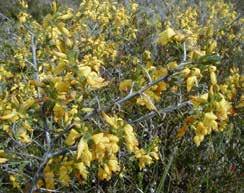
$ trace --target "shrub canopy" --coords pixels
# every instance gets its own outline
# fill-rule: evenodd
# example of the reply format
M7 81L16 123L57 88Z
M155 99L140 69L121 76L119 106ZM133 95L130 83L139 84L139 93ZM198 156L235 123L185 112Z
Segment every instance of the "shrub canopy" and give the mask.
M220 1L203 1L191 4L187 1L181 1L180 5L171 4L146 7L133 1L124 4L114 0L83 0L78 9L65 8L54 1L48 14L36 20L28 12L28 4L23 0L19 0L20 11L12 33L1 48L3 52L0 63L0 162L3 176L7 176L12 188L33 192L40 190L55 190L61 185L63 192L76 184L88 184L95 179L107 181L118 175L122 178L136 171L142 171L163 159L163 147L171 148L180 147L183 143L200 145L213 136L218 135L233 123L233 118L243 106L243 98L240 94L241 80L239 69L242 48L240 42L243 30L240 26L243 22L231 5ZM163 187L161 181L158 190Z

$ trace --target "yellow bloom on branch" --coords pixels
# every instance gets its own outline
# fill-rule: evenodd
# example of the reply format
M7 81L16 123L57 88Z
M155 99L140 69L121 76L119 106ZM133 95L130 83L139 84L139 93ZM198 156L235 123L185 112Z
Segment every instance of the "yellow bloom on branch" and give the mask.
M160 45L166 45L169 41L170 43L170 41L174 35L176 35L175 31L171 28L167 28L166 30L160 33L157 41Z
M6 157L6 156L4 152L4 150L0 150L0 164L2 164L8 161L8 159L4 157Z
M196 76L191 76L189 77L188 77L186 81L187 87L187 92L190 92L191 91L193 86L198 84L198 81Z
M80 163L75 164L75 166L78 170L83 179L86 180L88 176L88 173L87 168L83 162L78 162Z
M65 140L65 144L67 144L69 146L73 145L75 143L76 139L78 139L80 137L80 133L78 133L75 129L71 129L71 130L68 135L66 139Z

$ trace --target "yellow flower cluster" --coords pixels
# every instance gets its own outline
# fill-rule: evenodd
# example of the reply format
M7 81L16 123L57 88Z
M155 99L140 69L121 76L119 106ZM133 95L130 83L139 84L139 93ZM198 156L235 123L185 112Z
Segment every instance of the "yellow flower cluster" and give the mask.
M241 38L233 29L224 29L223 26L229 26L237 17L237 13L233 11L231 5L227 4L223 0L216 2L204 2L203 5L209 13L204 19L198 7L186 6L185 10L175 7L174 20L170 17L164 31L159 34L158 43L163 46L170 46L169 42L184 44L184 48L186 52L186 60L194 63L200 61L200 59L217 53L227 57L230 57L225 53L230 53L232 46L221 47L221 42L217 42L216 35L217 33L219 39L224 39L226 43L231 45L231 41L235 41ZM210 77L209 81L211 85L209 88L209 93L204 94L196 97L192 97L192 101L196 110L197 108L196 115L193 116L195 121L192 126L195 130L194 142L198 145L203 141L205 135L209 134L213 131L222 131L227 123L229 115L233 114L231 103L227 100L233 100L236 95L238 87L240 89L240 74L238 69L231 69L231 74L223 84L218 84L216 73L218 68L210 63L208 66L201 65L200 67L187 67L182 70L183 77L185 78L187 92L191 91L194 85L198 86L199 82L202 77L202 73L209 72ZM187 5L187 1L182 1L182 4ZM221 22L218 21L221 17ZM235 50L237 52L239 48ZM175 30L171 29L174 27Z
M118 152L119 148L118 144L119 140L119 139L117 136L110 134L99 133L92 136L92 139L94 143L94 146L92 147L93 151L93 159L101 161L106 158L109 159L110 156L114 157L114 155Z
M118 133L121 133L122 131L122 137L123 137L127 148L130 153L133 153L138 160L140 169L142 169L147 165L149 165L153 163L153 160L157 160L159 159L158 154L158 149L156 145L149 151L144 150L143 148L139 148L139 143L136 137L136 135L133 128L130 124L124 122L121 118L115 117L111 117L104 113L103 112L103 116L105 120L112 128L116 129Z
M111 179L112 175L120 170L119 162L117 158L117 154L119 150L119 138L115 135L103 132L92 135L90 139L86 139L82 136L77 146L76 159L72 158L68 156L60 156L56 158L50 159L44 170L44 177L46 185L46 188L53 189L55 188L55 177L57 176L62 184L65 186L69 186L70 182L70 177L71 173L76 172L76 176L82 181L87 180L89 173L89 169L92 163L93 162L98 164L98 170L97 174L99 179L103 180L107 180ZM66 139L66 143L69 147L74 144L80 136L80 133L72 129ZM54 173L52 166L57 167L59 165L58 173ZM39 184L40 188L43 184L40 180Z
M179 21L182 28L189 30L191 30L197 27L198 27L198 22L197 17L198 19L199 15L196 8L192 7L190 7L184 12L181 13L183 14L178 15L178 21Z
M120 167L118 161L116 157L112 157L107 161L108 162L103 164L99 167L98 172L98 177L102 180L107 180L111 179L112 173L112 172L116 172L120 171Z
M195 129L195 133L194 142L198 147L203 140L205 136L209 134L213 131L223 131L223 130L227 123L228 119L228 116L233 113L231 112L232 108L231 104L226 99L225 93L221 92L221 90L218 85L216 75L216 67L214 66L209 66L210 83L209 92L196 97L197 96L191 97L192 102L196 109L203 108L202 112L199 116L199 118L193 125L194 131Z
M112 35L121 36L129 40L131 35L135 33L135 25L126 25L134 18L130 16L136 11L137 4L132 4L133 11L127 14L127 8L109 0L104 1L98 0L88 0L81 3L79 9L75 11L71 8L63 10L57 5L55 1L52 4L52 12L44 17L42 21L38 22L32 19L27 12L28 5L26 1L20 0L21 10L19 17L20 25L17 39L17 43L21 47L15 49L14 58L8 61L0 67L0 79L6 87L11 87L11 93L5 95L1 95L0 116L2 121L5 121L5 130L11 134L10 123L18 120L22 122L26 121L29 117L28 110L34 111L40 107L39 104L45 103L51 112L45 112L54 115L54 121L63 127L71 124L80 125L80 119L77 114L78 107L83 104L83 93L92 90L99 89L109 84L102 76L101 78L100 69L106 65L113 65L119 46L124 42L120 38L107 40L108 34ZM24 110L18 108L19 104L25 103L26 98L39 99L34 101L35 105L31 105ZM22 142L30 142L29 137L31 131L21 131L20 138ZM88 24L91 20L95 23L93 30ZM33 61L33 54L35 54L37 61ZM110 29L110 23L117 24L111 26L115 29ZM28 72L20 73L27 68ZM53 108L51 107L53 102L55 102ZM11 104L6 102L11 100ZM11 70L8 69L11 64ZM40 100L39 96L43 97ZM23 27L28 26L32 28ZM124 28L128 30L121 30ZM36 51L36 53L31 52Z
M187 93L188 91L189 93L192 89L195 84L197 87L198 83L198 78L199 80L202 76L201 71L199 68L194 68L190 69L187 67L183 70L182 71L182 72L186 80Z
M46 188L51 189L55 189L54 173L52 169L51 168L50 163L51 165L51 160L46 166L44 169L44 176ZM39 183L40 187L42 185L41 180Z
M198 147L200 144L204 139L205 135L206 135L210 134L213 130L216 131L222 131L226 120L222 120L218 119L218 117L211 111L212 112L208 112L204 113L204 117L202 121L199 122L194 126L195 132L194 142ZM226 113L228 107L221 107L224 108L221 112ZM218 124L217 120L224 121L219 123Z
M219 86L222 93L230 100L234 99L236 96L238 87L239 88L243 88L243 76L241 76L238 68L233 68L231 69L230 70L230 76L226 79L224 84L220 84Z
M192 101L194 105L197 109L200 106L206 106L211 100L211 109L206 109L199 118L193 125L194 131L195 129L195 133L194 142L198 147L203 140L205 136L209 134L213 131L223 131L224 128L228 120L228 117L231 113L231 109L232 109L231 105L225 98L221 93L215 93L214 95L209 93L207 93L196 97L192 97ZM217 97L218 95L218 99L216 99Z
M233 109L231 103L227 100L231 100L236 95L237 89L240 85L241 79L237 69L231 69L231 74L226 80L224 84L218 84L216 76L216 66L208 66L208 70L210 77L210 81L209 92L198 96L192 96L191 99L195 109L201 109L200 114L197 113L195 119L197 120L193 123L193 127L195 131L194 141L198 147L203 140L205 136L209 134L213 131L223 131L226 126L228 122L229 116L234 114Z

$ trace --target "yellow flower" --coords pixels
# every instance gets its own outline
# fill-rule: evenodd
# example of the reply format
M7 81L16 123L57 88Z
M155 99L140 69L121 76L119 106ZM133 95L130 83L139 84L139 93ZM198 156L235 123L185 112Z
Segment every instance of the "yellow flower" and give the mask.
M92 148L93 148L93 152L92 150L93 155L93 159L96 160L102 161L105 155L111 156L112 155L113 155L119 151L119 147L117 143L118 143L119 140L117 136L110 134L99 133L92 136L92 137L94 144Z
M26 143L31 143L32 140L31 139L28 134L26 129L22 128L19 128L18 131L18 135L21 142Z
M108 162L108 166L111 171L114 172L120 171L120 167L118 162L117 159L110 159Z
M92 153L90 151L88 146L87 141L85 141L82 137L78 144L77 149L77 159L81 158L81 159L86 165L87 166L89 167L92 160Z
M199 68L192 68L191 73L192 71L192 75L199 77L201 77L201 75L202 77L201 72Z
M133 128L131 125L127 124L124 127L125 136L125 140L127 147L127 148L129 151L130 152L135 152L138 148L138 141L134 133Z
M209 113L205 113L204 116L203 122L204 126L208 128L208 133L209 133L213 130L217 130L218 126L217 121L216 123L217 116L212 112L207 112Z
M81 138L78 144L77 149L77 159L79 159L83 151L87 148L88 148L88 145L86 141L82 138Z
M47 190L48 189L55 189L54 173L53 172L51 169L51 168L48 164L44 169L44 177Z
M132 84L132 80L131 79L127 79L122 81L121 81L119 85L119 89L122 93L122 91L128 92L131 88Z
M172 38L175 34L176 36L176 34L172 28L167 28L167 29L159 34L158 43L162 45L166 45Z
M87 168L83 162L78 162L80 163L75 164L76 168L78 169L80 174L84 180L86 180L88 176L88 173Z
M231 104L223 98L222 99L220 102L216 102L215 107L216 105L216 114L219 120L227 120L228 118L228 114L231 112L229 112L231 108Z
M55 13L57 10L57 5L56 1L53 1L51 5L52 11Z
M98 89L103 87L107 85L109 83L105 81L102 77L98 76L98 74L96 72L92 71L87 78L87 83L94 89Z
M102 112L102 115L104 119L106 122L107 123L112 127L115 129L117 129L123 125L124 123L124 121L120 118L116 116L112 117L113 116L108 116L106 113Z
M244 96L243 94L240 98L239 104L238 104L234 107L239 108L241 108L239 109L244 108Z
M106 134L107 139L108 138L110 142L114 143L118 143L119 142L119 138L116 136L112 134Z
M66 45L70 48L72 48L74 44L74 43L70 38L66 38L65 41L65 45Z
M207 120L211 120L209 121L213 120L216 120L217 119L216 115L212 112L208 112L207 114L206 112L204 118Z
M116 144L119 142L119 138L117 136L110 134L106 134L106 136L109 140L109 144L108 142L107 147L108 151L112 153L113 154L117 153L119 150L119 146Z
M188 77L186 81L187 87L187 92L190 92L194 84L196 84L197 86L198 80L197 82L197 77L195 76L191 76L189 77Z
M68 136L65 141L65 145L66 144L70 146L74 144L76 139L80 137L80 135L76 130L72 129L71 129L71 131L70 131Z
M215 72L210 72L210 76L211 84L216 85L217 84L217 80Z
M209 53L213 53L217 47L217 41L213 40L212 39L209 43L209 44L207 48L207 52Z
M191 56L189 57L193 59L196 60L205 55L207 53L204 51L198 50L193 50L189 55Z
M186 67L187 68L185 68L181 71L184 75L184 77L187 77L191 72L191 70L190 69Z
M27 110L35 103L35 99L31 98L29 99L28 99L25 101L23 103L20 108L21 113L22 112Z
M55 56L58 58L65 59L67 58L67 55L64 53L56 51L53 50L52 52L54 55Z
M65 35L68 37L71 37L72 36L70 31L65 27L64 26L64 25L60 27L60 29L63 33Z
M92 71L91 67L87 66L79 66L79 70L81 75L87 78L91 72Z
M27 17L30 15L26 14L28 13L22 12L18 15L19 22L21 23L25 23L27 21Z
M140 169L142 169L147 165L149 165L153 163L153 161L151 157L149 156L151 155L146 154L144 150L143 149L139 149L135 152L135 156L139 161L139 165Z
M156 110L156 106L154 104L152 97L151 97L148 95L144 93L143 94L143 95L138 98L137 99L136 103L142 106L146 106L147 109L152 110Z
M198 96L191 96L190 99L191 97L191 101L194 105L198 106L202 104L205 104L208 100L208 93L205 93L205 94Z
M11 119L9 120L15 119L16 116L17 118L17 113L15 109L13 109L13 111L9 114L5 114L7 115L0 116L0 120L8 120Z
M53 109L54 114L54 118L56 122L57 121L63 118L65 114L64 109L60 104L56 103Z
M0 164L7 162L8 160L9 159L5 158L5 155L4 150L0 150Z
M194 140L194 142L198 147L202 141L203 141L204 137L203 135L196 135L193 140Z
M9 178L12 184L13 188L21 189L20 188L20 184L17 180L16 176L12 175L10 175Z
M155 160L159 160L159 151L158 153L159 149L158 151L158 146L155 146L149 154L149 155L155 159Z
M98 134L94 134L92 137L94 143L97 144L101 143L105 143L109 142L109 139L106 137L104 137L104 133L96 133Z
M62 92L67 92L69 88L69 83L68 82L57 79L56 81L55 79L55 87L58 93L59 91L59 93Z
M71 19L73 16L74 15L70 12L68 12L68 13L58 17L59 20L65 20L63 21Z
M132 12L135 12L137 10L138 6L138 4L136 3L132 3L131 6Z
M211 84L216 85L217 84L217 80L215 70L216 72L216 67L215 66L211 66L209 67L210 75Z
M28 8L28 2L27 4L26 0L20 0L18 1L22 8Z
M70 182L69 172L70 168L65 165L62 165L59 170L59 179L62 184L62 185L67 186L69 186Z
M174 35L174 40L175 40L179 42L183 41L185 39L185 35L178 31L177 30L175 37Z
M104 164L102 169L102 167L99 167L98 172L98 178L101 180L107 180L111 179L111 176L112 174L107 164Z
M203 136L207 135L208 131L208 130L203 123L204 122L199 122L196 127L196 132L195 130L197 136L198 135L203 135Z
M169 70L172 70L176 68L177 66L177 62L175 61L168 63L167 66Z

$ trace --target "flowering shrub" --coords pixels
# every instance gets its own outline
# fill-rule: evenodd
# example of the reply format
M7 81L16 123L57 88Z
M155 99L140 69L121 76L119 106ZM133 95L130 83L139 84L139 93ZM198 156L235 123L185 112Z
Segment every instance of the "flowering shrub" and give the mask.
M244 107L240 95L243 77L241 77L238 66L230 54L241 52L241 46L233 43L240 41L242 29L234 29L233 24L237 26L243 23L231 6L222 1L202 3L207 15L198 6L189 6L183 12L180 6L174 7L173 15L165 16L164 21L161 17L150 18L144 11L142 6L133 1L123 4L113 0L83 0L77 10L62 7L53 1L50 12L39 21L35 20L28 12L28 4L23 0L19 0L20 10L16 27L15 44L0 63L0 126L1 138L7 141L1 145L0 156L0 163L13 188L33 192L40 190L50 191L55 189L60 185L67 188L75 182L83 184L94 178L107 181L117 174L122 178L127 169L125 161L136 163L140 171L160 160L160 147L164 141L156 134L154 126L144 131L146 136L139 129L142 122L154 119L156 125L162 122L164 114L188 108L178 121L179 128L172 128L175 132L175 139L179 141L188 133L193 134L192 141L198 146L211 135L217 135L227 127L231 116L237 115L238 108ZM182 1L182 5L187 5L187 1ZM165 129L163 124L160 129Z

